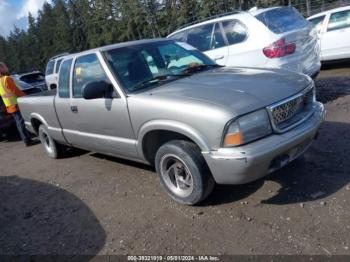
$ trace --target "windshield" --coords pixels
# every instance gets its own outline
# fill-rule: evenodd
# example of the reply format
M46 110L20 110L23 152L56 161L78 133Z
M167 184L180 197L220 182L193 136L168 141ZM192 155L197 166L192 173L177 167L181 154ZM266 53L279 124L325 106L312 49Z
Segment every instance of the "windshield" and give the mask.
M18 87L22 90L24 90L32 87L31 86L31 85L16 78L13 78L14 81L17 87Z
M107 60L115 74L123 84L127 92L133 92L141 89L151 84L158 84L184 77L188 75L188 68L195 68L199 70L189 70L194 73L217 65L213 61L193 47L185 43L175 42L170 40L119 48L109 50L104 53Z
M291 7L283 7L279 8L275 8L261 13L255 16L260 21L266 26L274 33L279 34L291 31L296 29L300 29L305 27L309 23L295 8Z
M27 83L31 84L45 81L45 76L41 73L33 73L31 74L27 74L20 77L20 80Z

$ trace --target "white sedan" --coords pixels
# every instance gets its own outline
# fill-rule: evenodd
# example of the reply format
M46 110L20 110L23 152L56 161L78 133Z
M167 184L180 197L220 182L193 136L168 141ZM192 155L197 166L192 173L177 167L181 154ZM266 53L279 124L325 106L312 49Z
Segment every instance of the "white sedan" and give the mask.
M346 59L350 58L350 5L345 7L338 8L323 12L315 15L308 18L309 21L315 25L319 35L320 44L321 48L321 61L328 61L333 60Z

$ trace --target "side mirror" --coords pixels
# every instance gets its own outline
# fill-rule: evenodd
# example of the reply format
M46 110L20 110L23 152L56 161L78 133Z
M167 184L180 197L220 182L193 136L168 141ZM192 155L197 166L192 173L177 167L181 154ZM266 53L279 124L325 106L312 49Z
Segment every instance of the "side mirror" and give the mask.
M83 98L88 100L102 98L112 98L113 86L109 83L105 81L101 80L102 81L92 81L85 84L82 88L82 96Z

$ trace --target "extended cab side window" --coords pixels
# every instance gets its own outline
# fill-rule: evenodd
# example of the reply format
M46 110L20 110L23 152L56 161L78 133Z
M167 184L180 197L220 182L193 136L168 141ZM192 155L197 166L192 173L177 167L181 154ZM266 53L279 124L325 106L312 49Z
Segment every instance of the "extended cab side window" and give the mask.
M246 41L245 40L247 36L247 32L245 27L243 24L236 20L229 20L231 21L226 21L222 22L223 28L224 28L224 32L228 41L229 45L232 45L240 43L244 41Z
M71 65L72 63L72 59L70 59L63 62L60 68L59 75L59 97L62 98L68 98L70 97L69 90Z
M327 31L330 31L337 30L345 28L350 27L350 10L346 10L346 11L337 12L332 14L330 17L328 25Z
M103 80L107 82L110 82L103 69L100 63L96 54L85 55L77 58L75 63L73 77L73 98L82 98L82 87L86 84L93 81L99 81Z

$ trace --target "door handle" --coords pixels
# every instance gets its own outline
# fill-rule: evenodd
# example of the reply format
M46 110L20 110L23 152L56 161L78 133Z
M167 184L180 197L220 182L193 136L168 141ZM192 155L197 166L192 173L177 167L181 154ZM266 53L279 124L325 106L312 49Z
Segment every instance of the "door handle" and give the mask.
M213 59L215 60L219 60L224 58L224 55L220 56L217 56Z
M73 113L77 113L78 111L78 107L76 106L71 106L71 110Z

